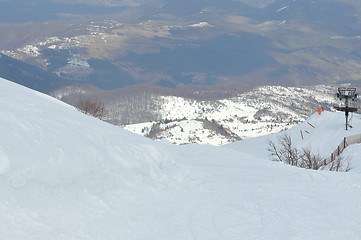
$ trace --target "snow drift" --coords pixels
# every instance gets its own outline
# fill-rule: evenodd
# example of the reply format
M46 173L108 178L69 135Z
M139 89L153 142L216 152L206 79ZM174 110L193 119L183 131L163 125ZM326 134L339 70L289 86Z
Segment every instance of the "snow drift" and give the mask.
M252 139L220 147L193 145L175 146L165 142L155 142L82 114L72 107L46 96L2 79L0 80L0 239L29 239L33 240L52 239L181 239L278 239L359 239L361 235L361 177L358 163L361 150L358 144L348 147L343 154L353 157L354 171L343 173L305 170L270 161L267 152L267 140L277 139L277 134ZM299 146L311 145L314 150L326 155L332 152L346 134L361 133L359 116L354 115L354 128L349 132L343 131L343 114L329 112L319 116L314 114L309 120L315 128L307 129L310 125L306 122L287 132ZM299 138L299 132L305 130L310 131L303 140Z

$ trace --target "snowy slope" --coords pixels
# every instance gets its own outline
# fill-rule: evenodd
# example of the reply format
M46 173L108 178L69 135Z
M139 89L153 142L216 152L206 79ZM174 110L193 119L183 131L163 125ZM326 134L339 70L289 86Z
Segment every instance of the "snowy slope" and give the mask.
M310 114L314 112L321 106L327 109L341 103L338 99L335 99L334 94L338 89L333 86L320 86L304 88L273 86L262 86L254 89L248 92L240 94L236 97L214 100L205 101L172 96L163 96L158 99L156 111L163 121L167 119L171 124L160 124L160 132L151 138L156 139L166 139L176 144L197 143L220 145L236 141L278 132L295 126L306 119ZM143 123L126 125L124 128L139 134L147 136L153 125L160 122ZM219 125L228 130L231 134L227 136L220 134L215 131L209 131L198 121L207 119L210 121L214 121ZM187 129L184 134L179 134L179 128Z
M349 173L326 172L305 170L270 161L264 148L266 137L255 138L219 147L204 145L194 145L176 146L164 141L155 142L80 113L73 108L49 97L0 79L0 190L0 240L24 239L35 240L60 239L99 239L103 240L134 239L180 240L191 239L268 239L318 239L361 239L361 171L357 167ZM336 113L327 113L320 117L313 115L309 120L316 125L306 144L313 142L320 143L321 151L327 152L340 142L333 137L344 136L342 116ZM347 154L357 156L361 155L361 148L356 144L345 150ZM288 131L292 136L307 126L303 124ZM360 123L355 116L353 132L358 132ZM276 138L276 134L267 137Z
M261 158L267 158L269 154L267 151L259 151L259 148L267 149L269 140L278 143L278 138L283 136L286 134L291 137L292 143L299 148L308 148L324 157L329 157L336 148L342 142L343 138L361 133L361 116L358 114L350 114L350 116L352 127L345 131L345 115L341 112L331 112L325 111L320 115L316 113L309 117L302 123L286 131L281 132L239 142L226 145L225 148L237 149L239 151L245 151ZM256 149L251 147L255 145L259 146ZM353 162L357 163L357 159Z

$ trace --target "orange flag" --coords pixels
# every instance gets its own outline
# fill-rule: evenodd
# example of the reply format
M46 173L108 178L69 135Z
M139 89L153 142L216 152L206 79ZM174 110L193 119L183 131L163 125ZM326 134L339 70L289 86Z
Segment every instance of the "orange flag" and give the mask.
M321 114L324 110L323 107L319 107L321 108L317 109L318 114L321 115Z

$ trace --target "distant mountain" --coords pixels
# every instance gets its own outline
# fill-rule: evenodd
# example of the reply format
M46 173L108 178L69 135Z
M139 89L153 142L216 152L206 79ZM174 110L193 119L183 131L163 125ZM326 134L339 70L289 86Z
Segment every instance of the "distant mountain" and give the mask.
M269 86L258 87L250 90L229 88L217 89L213 87L192 89L188 88L172 90L171 88L157 87L149 85L140 85L121 89L108 91L86 87L76 86L62 88L50 93L53 96L75 106L80 99L88 99L104 103L108 114L106 121L123 127L136 133L155 139L165 139L177 144L198 143L220 145L240 140L277 132L290 128L300 123L322 106L326 110L332 110L333 106L337 106L342 103L334 97L338 89L334 86L321 86L297 88L291 87Z
M32 89L44 92L50 91L52 89L58 87L62 84L66 83L54 74L50 72L46 71L34 66L15 59L7 56L3 54L0 54L0 77L12 80L12 81Z
M357 0L339 1L286 0L264 1L235 0L195 1L167 0L137 1L96 1L71 3L67 0L50 1L39 0L22 5L17 1L0 1L0 9L9 9L2 16L0 43L0 49L4 54L37 66L56 74L64 80L93 85L103 89L112 89L147 83L162 86L177 88L199 85L208 86L252 86L270 85L297 86L351 82L356 85L361 85L361 52L359 42L361 27L361 5Z
M88 4L87 2L81 3L68 2L68 3L61 1L49 1L45 0L25 1L13 0L11 1L0 1L0 22L22 23L35 21L38 22L46 22L54 20L58 21L67 20L80 20L88 18L95 15L98 15L105 14L103 15L112 14L120 9L116 7L109 8L105 6L100 5Z
M213 12L220 11L220 14L230 14L247 15L252 16L259 13L259 8L252 7L239 1L225 0L215 0L211 1L207 0L196 0L198 1L186 0L182 1L178 0L174 0L166 1L168 0L163 0L160 8L159 9L159 14L171 14L180 17L186 17L190 18L193 17L197 18L200 13L203 14L209 12Z
M173 143L180 144L196 143L205 144L221 145L243 139L251 138L278 132L285 130L297 125L315 112L322 106L325 110L331 110L340 103L334 96L335 88L330 86L319 86L316 88L290 88L271 86L266 87L260 87L231 98L206 101L179 97L169 96L160 97L157 101L157 106L154 110L155 113L161 120L123 126L127 129L139 134L155 139L166 139Z
M342 1L333 1L321 0L317 1L309 0L295 0L297 1L289 0L278 0L261 10L260 17L255 18L262 21L268 21L273 20L298 22L315 30L324 31L329 31L335 34L344 35L355 35L359 34L359 10L349 3Z

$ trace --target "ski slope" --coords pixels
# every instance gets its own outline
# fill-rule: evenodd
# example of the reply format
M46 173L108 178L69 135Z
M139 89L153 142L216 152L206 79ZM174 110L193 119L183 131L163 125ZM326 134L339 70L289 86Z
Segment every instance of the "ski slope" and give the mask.
M267 140L276 140L278 133L218 147L207 145L191 145L177 146L165 141L156 142L82 114L72 107L47 96L25 88L0 78L0 240L22 239L33 240L83 239L122 240L172 240L253 239L282 240L295 239L300 240L361 239L361 169L360 159L361 149L359 145L352 145L345 150L344 154L353 157L353 171L345 173L305 170L270 161L267 152ZM360 116L354 115L353 127L349 132L345 132L343 114L327 112L320 116L314 114L307 120L315 126L303 140L299 138L299 131L308 128L307 122L287 131L298 146L310 146L321 154L332 152L346 134L361 133Z

